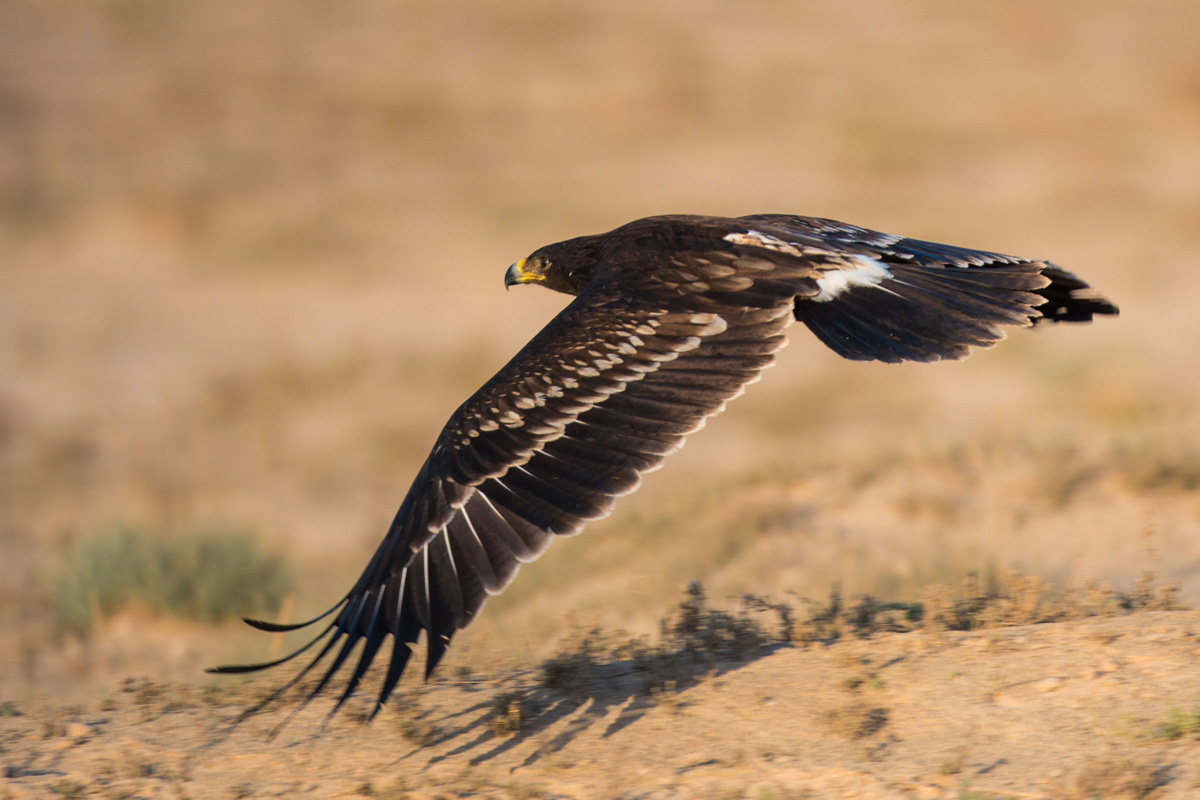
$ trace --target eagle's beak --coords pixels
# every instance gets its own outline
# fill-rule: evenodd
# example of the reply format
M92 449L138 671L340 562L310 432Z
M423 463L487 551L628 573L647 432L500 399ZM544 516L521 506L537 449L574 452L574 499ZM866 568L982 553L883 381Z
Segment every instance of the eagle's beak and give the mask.
M506 290L513 285L530 282L546 280L544 275L528 269L530 259L521 259L510 266L505 274L505 284Z
M524 265L524 259L512 264L506 272L504 281L506 290L513 285L521 282L521 270Z

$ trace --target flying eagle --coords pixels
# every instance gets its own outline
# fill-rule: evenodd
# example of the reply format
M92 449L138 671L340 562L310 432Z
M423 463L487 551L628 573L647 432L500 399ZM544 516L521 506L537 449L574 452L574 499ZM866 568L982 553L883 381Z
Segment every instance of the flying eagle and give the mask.
M607 233L547 245L509 267L504 285L537 284L575 296L517 355L455 411L442 430L378 549L351 590L325 614L292 626L247 619L254 628L274 632L305 628L333 615L321 633L287 657L265 664L217 667L213 673L245 673L283 664L325 641L309 665L265 702L277 697L336 650L333 659L304 703L321 693L361 640L363 648L334 711L353 694L389 634L395 639L372 715L378 712L398 683L422 631L427 635L426 679L442 658L455 632L469 624L488 598L512 581L521 563L537 558L556 535L570 535L611 512L616 498L634 491L642 479L772 363L795 319L844 358L890 362L962 359L971 346L990 346L1003 337L1002 325L1025 326L1044 320L1077 322L1119 311L1080 279L1053 264L906 238L825 219L769 214L732 218L676 215L639 219Z

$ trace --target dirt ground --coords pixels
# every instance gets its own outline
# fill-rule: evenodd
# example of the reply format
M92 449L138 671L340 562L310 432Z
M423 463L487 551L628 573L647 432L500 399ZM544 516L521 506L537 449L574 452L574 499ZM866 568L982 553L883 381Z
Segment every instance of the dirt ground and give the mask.
M552 688L530 671L415 685L368 726L363 720L369 705L354 702L331 721L323 720L330 703L318 701L273 735L286 711L266 712L234 725L250 688L209 689L131 680L97 711L42 707L3 720L0 729L6 772L0 788L3 797L228 798L232 797L541 798L1027 798L1188 798L1200 791L1200 714L1195 677L1200 648L1200 613L1158 612L971 632L909 632L806 648L772 647L750 661L717 661L706 676L662 692L645 693L630 662L601 663L586 684Z
M13 0L0 4L0 586L0 796L382 795L535 797L1183 797L1198 793L1196 711L1200 696L1194 611L1150 611L956 632L926 630L785 646L719 662L715 675L645 692L622 689L621 657L607 657L614 685L542 687L539 667L590 628L653 637L692 579L721 607L748 593L793 601L841 592L913 604L973 573L995 582L1017 570L1056 593L1097 580L1129 593L1148 570L1200 606L1200 268L1200 105L1199 6L1185 0L955 2L613 0L604 3L345 0L338 3L112 0L70 7ZM528 566L455 642L437 683L411 686L367 729L346 713L319 735L320 701L268 742L276 710L227 731L227 721L285 675L230 686L203 676L205 666L270 658L284 643L225 618L204 622L143 598L109 611L67 571L89 544L125 527L171 543L208 530L243 535L293 576L283 605L245 611L295 621L324 609L358 576L445 418L564 303L540 290L503 292L504 268L543 244L656 213L724 213L789 212L830 217L907 235L1052 260L1084 276L1121 306L1120 318L1024 332L956 364L887 366L843 362L800 329L776 366L605 519ZM522 700L510 731L487 720L514 697ZM67 626L61 608L73 588L86 621Z

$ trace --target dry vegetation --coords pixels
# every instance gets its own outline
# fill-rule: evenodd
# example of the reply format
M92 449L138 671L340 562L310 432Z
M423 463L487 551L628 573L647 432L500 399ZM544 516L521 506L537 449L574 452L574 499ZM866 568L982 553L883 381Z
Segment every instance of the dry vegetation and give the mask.
M1193 611L1200 598L1200 322L1192 301L1200 290L1200 80L1194 4L1015 2L632 2L236 4L112 0L63 10L31 0L0 3L0 547L0 796L346 796L1184 798L1197 791L1200 683ZM541 244L652 213L809 212L930 238L1049 258L1084 274L1122 305L1122 317L1091 326L1015 333L1002 346L958 364L896 367L843 363L800 330L778 366L604 521L530 565L457 641L438 683L410 686L371 729L359 726L366 700L318 734L320 711L303 714L268 744L283 708L227 732L225 722L277 683L202 684L203 666L278 654L286 643L220 620L242 611L300 618L339 596L372 549L443 419L562 304L547 292L501 290L503 267ZM230 607L232 563L248 568L255 590ZM190 583L164 565L216 564ZM710 601L679 591L701 579ZM196 542L219 532L218 556Z

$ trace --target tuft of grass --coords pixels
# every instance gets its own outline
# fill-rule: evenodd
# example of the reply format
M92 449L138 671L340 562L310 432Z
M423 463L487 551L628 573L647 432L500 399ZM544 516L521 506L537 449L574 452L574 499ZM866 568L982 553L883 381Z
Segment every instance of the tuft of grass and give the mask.
M954 630L961 631L1058 621L1097 616L1113 616L1140 611L1165 611L1186 609L1179 597L1180 588L1177 582L1161 583L1154 572L1145 572L1131 591L1125 592L1091 581L1056 591L1039 578L1010 571L984 580L975 572L968 573L959 586L937 585L926 589L923 606L925 625L932 630Z
M73 800L85 797L88 793L87 786L79 782L67 779L62 779L51 786L51 791L54 795L69 800Z
M862 701L857 700L826 711L823 716L824 722L834 734L853 740L863 739L881 731L889 721L889 710L883 707L874 706Z
M959 587L941 586L930 587L925 594L925 622L927 627L936 630L955 630L962 631L1011 625L1029 624L1052 621L1058 616L1047 607L1047 585L1036 576L1024 576L1014 572L985 583L976 572L969 572Z
M674 621L664 620L662 625L664 643L672 649L697 661L744 660L760 652L772 639L757 622L744 612L732 613L709 607L700 581L692 581L687 588L687 596L678 609L678 616Z
M1126 758L1109 759L1094 759L1086 765L1076 781L1072 800L1144 800L1167 781L1164 770Z
M794 613L785 614L778 603L769 604L759 600L766 607L776 611L785 622L785 641L798 645L817 643L832 643L849 636L867 638L874 634L884 632L910 632L923 620L925 609L922 603L892 601L881 601L869 595L858 597L851 605L844 601L839 584L834 584L827 601L823 603L803 597L803 602L810 608L806 619L799 620Z
M523 718L523 706L521 694L517 692L504 692L497 696L491 704L490 727L493 733L499 737L507 737L512 736L520 732Z
M996 800L995 796L990 794L986 794L980 791L971 789L966 786L959 789L957 796L957 800Z
M1153 731L1156 738L1172 741L1183 739L1200 739L1200 704L1188 713L1172 707L1167 713L1167 718L1153 727Z
M1159 583L1157 574L1152 571L1145 571L1132 593L1120 596L1119 603L1123 611L1167 611L1184 610L1188 606L1180 600L1181 585L1176 581L1165 583Z
M275 611L292 586L292 576L280 557L261 552L253 536L243 531L218 529L166 536L135 527L114 527L81 542L67 554L65 566L51 587L56 628L61 632L85 633L101 618L129 606L141 606L151 610L209 622L240 615Z

